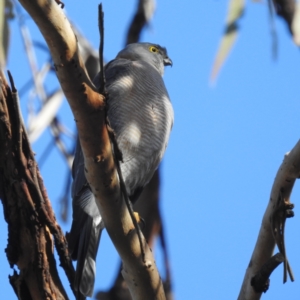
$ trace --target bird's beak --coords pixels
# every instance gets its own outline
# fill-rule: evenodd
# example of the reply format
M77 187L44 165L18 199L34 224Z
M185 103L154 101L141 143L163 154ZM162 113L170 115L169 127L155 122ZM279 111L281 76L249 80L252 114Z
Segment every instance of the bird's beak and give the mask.
M173 66L173 62L172 61L169 57L165 57L163 60L164 64L164 66L169 66L170 64L171 68Z

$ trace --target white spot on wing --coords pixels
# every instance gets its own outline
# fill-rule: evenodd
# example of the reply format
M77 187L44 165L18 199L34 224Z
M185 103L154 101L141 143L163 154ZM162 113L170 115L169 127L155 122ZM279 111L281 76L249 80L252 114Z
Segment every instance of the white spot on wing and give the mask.
M132 122L128 124L125 131L123 132L126 132L126 136L128 140L128 141L132 146L136 146L139 144L141 136L141 132L139 126L134 122Z
M120 79L116 80L115 85L118 87L116 88L125 89L131 89L133 86L134 82L134 78L132 76L126 75L128 76L122 76Z

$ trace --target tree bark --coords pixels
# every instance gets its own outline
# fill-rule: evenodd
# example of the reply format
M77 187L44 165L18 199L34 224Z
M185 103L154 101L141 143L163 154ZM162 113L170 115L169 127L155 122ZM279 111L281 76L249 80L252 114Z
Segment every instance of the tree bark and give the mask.
M68 254L66 242L61 230L56 221L41 177L23 125L18 106L18 99L16 91L10 89L2 73L0 73L0 196L3 204L5 220L8 224L8 244L6 250L7 258L11 266L17 265L20 271L18 274L15 270L13 276L8 277L18 299L69 299L58 275L54 253L54 241L59 255L61 264L65 269L70 281L74 276L74 270Z

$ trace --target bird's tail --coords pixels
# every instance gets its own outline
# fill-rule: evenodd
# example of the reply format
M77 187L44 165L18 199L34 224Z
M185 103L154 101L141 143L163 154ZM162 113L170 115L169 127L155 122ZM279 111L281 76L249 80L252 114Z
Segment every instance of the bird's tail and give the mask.
M82 224L78 228L78 223L73 221L70 233L69 232L68 237L69 249L73 260L77 260L76 273L75 275L74 288L77 293L76 300L83 300L87 297L92 297L93 293L96 273L96 258L100 240L102 231L104 227L100 214L97 218L85 215L87 216L84 222L78 222Z
M83 233L80 238L78 252L77 266L76 269L75 281L74 285L76 290L82 295L92 297L93 293L96 274L96 258L100 240L101 235L103 227L101 222L97 225L91 220L85 224L83 229Z

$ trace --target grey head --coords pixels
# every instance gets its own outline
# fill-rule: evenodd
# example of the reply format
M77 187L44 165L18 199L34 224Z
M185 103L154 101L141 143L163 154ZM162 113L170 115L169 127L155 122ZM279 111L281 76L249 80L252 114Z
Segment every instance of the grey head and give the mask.
M116 58L122 58L134 61L138 61L141 60L146 62L155 67L162 76L164 72L164 66L172 65L172 60L168 57L166 48L160 46L160 45L149 43L133 43L127 45L124 49L119 52Z

